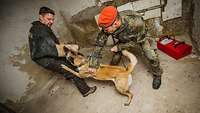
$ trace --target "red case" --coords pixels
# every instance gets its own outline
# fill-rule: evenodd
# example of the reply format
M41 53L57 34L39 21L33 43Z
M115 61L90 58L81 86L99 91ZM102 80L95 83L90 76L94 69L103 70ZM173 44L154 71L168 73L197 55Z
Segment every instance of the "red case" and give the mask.
M186 42L181 42L171 38L170 36L163 36L161 37L160 38L158 42L157 40L157 45L158 49L159 49L170 56L176 59L177 60L181 58L190 54L192 50L192 46L191 46L187 44L184 43ZM167 43L163 43L162 41L168 41Z

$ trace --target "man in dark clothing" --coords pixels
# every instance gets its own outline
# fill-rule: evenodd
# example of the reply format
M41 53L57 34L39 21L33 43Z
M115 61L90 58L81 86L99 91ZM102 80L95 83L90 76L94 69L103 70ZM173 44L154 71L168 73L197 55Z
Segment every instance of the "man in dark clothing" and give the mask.
M77 71L77 67L73 66L70 62L71 61L66 60L65 56L69 50L73 51L77 51L79 46L75 45L71 45L61 44L51 29L51 27L54 21L54 16L55 14L53 10L47 7L41 7L39 13L39 21L34 21L30 30L29 37L29 43L31 56L32 60L41 66L45 68L61 74L67 79L71 80L75 85L84 97L96 91L96 86L92 87L90 87L86 84L84 80L63 69L62 70L61 64L63 64L67 66L76 71Z

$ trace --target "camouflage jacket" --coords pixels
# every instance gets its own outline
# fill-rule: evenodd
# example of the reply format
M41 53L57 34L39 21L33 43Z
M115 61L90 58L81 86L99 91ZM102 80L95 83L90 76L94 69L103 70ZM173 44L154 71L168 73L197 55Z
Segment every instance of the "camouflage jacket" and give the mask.
M105 46L108 39L108 36L113 36L111 37L118 40L118 42L114 44L117 45L119 51L120 51L127 48L123 45L131 45L131 44L133 40L137 42L138 43L142 42L144 39L144 35L146 31L144 22L143 21L143 19L140 15L135 12L131 11L124 11L119 13L121 18L122 24L114 33L110 34L106 33L102 30L98 35L96 41L96 47L94 52L90 55L89 59L89 63L90 67L94 68L98 68L99 66L99 59L101 56L101 52L104 46ZM138 22L142 22L142 26L138 29L136 26L138 25Z

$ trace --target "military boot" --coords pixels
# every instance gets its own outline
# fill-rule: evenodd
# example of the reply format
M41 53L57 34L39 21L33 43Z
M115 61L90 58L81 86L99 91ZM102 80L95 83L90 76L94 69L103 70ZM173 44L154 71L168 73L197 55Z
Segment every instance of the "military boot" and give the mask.
M160 76L156 75L153 75L153 80L152 85L153 89L159 89L159 88L161 84L161 76L159 75Z

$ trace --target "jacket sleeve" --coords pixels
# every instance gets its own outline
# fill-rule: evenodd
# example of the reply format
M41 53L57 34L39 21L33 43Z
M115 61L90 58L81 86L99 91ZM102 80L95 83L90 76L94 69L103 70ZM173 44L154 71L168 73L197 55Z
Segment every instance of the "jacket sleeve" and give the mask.
M100 64L99 61L100 56L101 58L101 52L107 41L108 37L105 33L101 31L98 35L97 38L96 43L96 47L94 51L90 54L89 59L89 67L96 68L98 68Z
M31 58L34 60L39 59L45 57L58 57L58 53L56 48L56 44L52 38L52 36L55 36L50 34L52 33L50 33L44 28L40 28L42 29L32 29L30 30L29 41L31 53Z
M134 41L130 41L126 43L121 43L117 44L118 51L126 50L130 50L128 49L133 48L137 46L135 42Z

